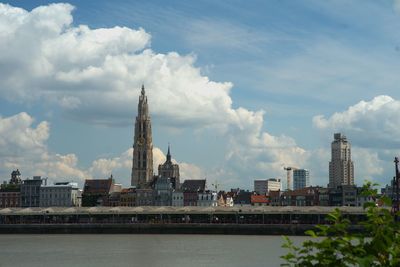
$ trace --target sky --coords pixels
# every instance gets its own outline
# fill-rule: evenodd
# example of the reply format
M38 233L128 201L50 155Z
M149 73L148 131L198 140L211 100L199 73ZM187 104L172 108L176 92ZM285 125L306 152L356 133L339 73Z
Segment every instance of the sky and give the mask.
M289 1L103 1L99 0L56 3L47 1L11 1L0 4L0 177L7 181L12 170L19 167L23 178L41 175L52 181L74 181L83 184L84 179L113 177L125 186L130 186L134 119L137 113L137 103L141 85L145 84L152 120L155 171L164 160L169 142L174 160L180 165L181 180L206 178L209 187L215 184L224 189L237 188L252 189L254 179L281 178L286 188L284 166L309 169L311 185L327 186L331 142L336 131L347 135L351 144L357 185L369 179L384 186L394 175L393 159L400 154L400 0L320 1L307 0Z

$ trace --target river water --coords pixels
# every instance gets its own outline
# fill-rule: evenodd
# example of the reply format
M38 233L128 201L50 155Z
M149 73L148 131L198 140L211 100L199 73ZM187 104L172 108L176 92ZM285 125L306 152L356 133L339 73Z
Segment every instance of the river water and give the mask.
M249 266L279 266L281 262L280 256L286 253L286 249L280 248L283 241L282 236L246 236L206 235L0 235L0 266L143 266L147 267L154 266L217 266L222 267L227 266L231 267L238 266L242 267ZM290 237L298 244L305 240L305 237Z

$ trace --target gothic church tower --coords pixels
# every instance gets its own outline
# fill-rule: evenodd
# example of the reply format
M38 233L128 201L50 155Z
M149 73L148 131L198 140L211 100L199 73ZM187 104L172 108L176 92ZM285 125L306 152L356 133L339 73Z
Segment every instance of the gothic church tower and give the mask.
M152 137L151 122L149 112L147 96L145 94L145 90L144 85L142 85L141 94L139 97L138 110L138 114L136 118L135 124L135 128L133 150L133 159L131 179L131 185L137 188L146 188L148 184L152 181L153 177L153 150Z

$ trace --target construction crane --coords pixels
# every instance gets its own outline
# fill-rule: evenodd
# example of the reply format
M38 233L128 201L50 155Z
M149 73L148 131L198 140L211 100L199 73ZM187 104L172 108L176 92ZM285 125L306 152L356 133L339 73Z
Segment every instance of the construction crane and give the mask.
M217 191L218 193L218 188L220 185L217 181L216 179L215 181L212 185L214 188L216 193Z
M296 170L298 168L290 167L284 167L284 170L288 171L287 172L287 190L291 190L291 172L292 170Z

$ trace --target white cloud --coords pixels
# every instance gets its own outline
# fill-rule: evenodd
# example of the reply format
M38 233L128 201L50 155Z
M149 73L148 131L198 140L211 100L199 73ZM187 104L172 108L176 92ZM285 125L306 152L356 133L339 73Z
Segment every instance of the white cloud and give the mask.
M0 12L4 18L0 21L0 27L8 26L8 31L4 31L0 45L0 65L8 67L0 72L0 96L11 101L26 102L44 101L60 105L64 112L76 119L92 123L111 125L116 124L127 125L131 123L134 104L137 100L140 84L145 83L149 97L151 114L170 126L176 128L189 127L195 130L209 129L216 130L218 134L225 134L229 143L224 170L214 171L218 179L236 179L239 185L248 186L255 175L271 176L280 174L283 164L294 164L301 165L304 161L305 150L297 146L292 138L284 136L274 136L262 130L264 120L262 111L253 112L244 108L233 108L230 93L233 84L210 81L194 64L196 59L194 55L183 56L173 52L165 54L157 53L149 49L151 36L142 29L131 29L124 27L118 27L103 29L91 29L85 25L74 26L72 14L73 6L66 4L53 4L36 8L30 12L7 5L0 5ZM115 168L129 168L126 155L115 158L107 159L97 159L90 168L89 173L103 175ZM183 163L182 172L190 178L203 176L202 171L190 163ZM161 153L154 153L156 161L161 158Z
M4 178L14 169L19 168L22 172L23 178L39 175L50 178L55 180L60 179L72 179L81 181L86 177L90 177L88 173L79 169L77 166L78 160L76 155L72 154L63 155L51 153L48 149L46 144L50 133L50 127L48 122L43 121L34 126L34 119L28 114L23 112L18 114L0 119L0 172Z
M398 115L400 111L400 101L396 100L389 96L381 95L375 97L370 101L361 101L342 112L337 112L328 118L322 115L315 116L313 119L313 124L317 129L331 131L340 131L344 132L353 139L353 143L361 147L370 148L393 148L400 145L400 130L398 126L400 123L400 116Z

